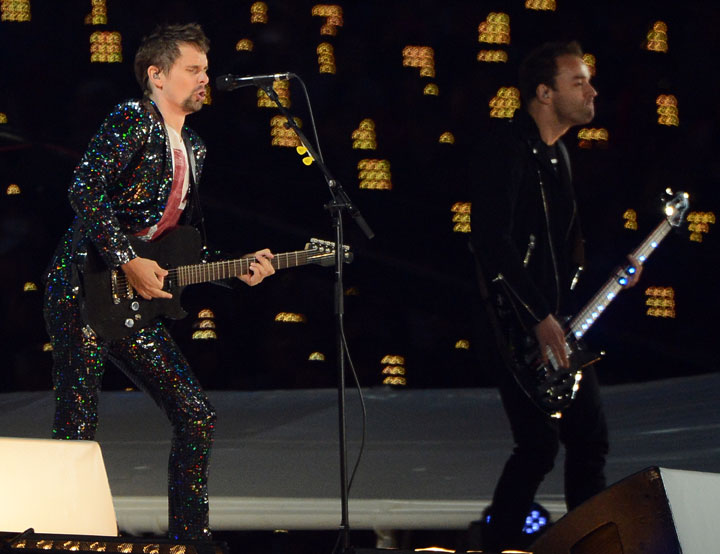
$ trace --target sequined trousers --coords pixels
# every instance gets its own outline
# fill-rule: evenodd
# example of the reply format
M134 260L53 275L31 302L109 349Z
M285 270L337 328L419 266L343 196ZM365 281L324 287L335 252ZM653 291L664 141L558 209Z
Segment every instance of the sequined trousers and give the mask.
M51 273L46 290L44 313L53 348L53 373L56 408L52 437L59 439L93 440L98 424L98 395L107 360L111 359L131 380L138 388L149 394L170 420L173 431L168 472L169 535L174 540L202 540L211 538L209 527L208 466L216 416L213 408L186 360L164 326L160 323L142 330L125 339L110 342L102 341L83 329L77 301L72 289L64 279Z

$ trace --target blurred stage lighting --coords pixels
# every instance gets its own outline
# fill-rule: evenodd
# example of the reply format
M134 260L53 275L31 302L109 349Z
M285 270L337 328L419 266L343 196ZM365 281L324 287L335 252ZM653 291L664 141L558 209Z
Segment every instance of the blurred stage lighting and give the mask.
M645 303L647 307L646 315L652 317L675 318L675 290L671 287L648 287L645 292L647 298Z
M512 118L516 110L520 108L521 104L519 90L515 87L501 87L489 103L490 109L491 107L490 117L497 118Z
M419 68L420 77L436 77L435 73L434 52L433 48L425 46L405 46L402 51L403 59L403 66L408 67L414 67Z
M486 19L478 26L478 41L482 43L497 44L510 44L510 18L508 14L500 12L491 12Z
M624 227L626 229L632 230L636 231L638 229L637 218L637 212L633 209L628 209L623 213Z
M667 53L668 51L668 28L666 23L662 21L656 21L648 32L646 36L645 49L649 51Z
M264 2L256 2L251 5L250 10L250 23L255 24L264 24L268 23L268 5Z
M358 171L359 189L384 190L392 190L390 166L389 160L373 159L364 159L359 161L357 167Z
M31 13L30 0L0 0L0 20L10 22L27 22L31 21Z
M122 38L120 33L115 31L95 31L90 36L90 59L91 63L119 63L123 61L122 54Z
M311 13L312 16L324 17L325 21L321 27L320 34L326 36L337 36L337 27L343 26L343 14L342 7L338 5L328 5L320 4L313 6Z
M352 149L375 150L377 147L375 128L375 123L373 119L366 118L361 121L358 128L353 131L351 136L352 140Z
M87 25L105 25L108 23L107 14L107 9L106 0L91 0L91 11L85 18L84 23Z
M318 58L319 73L324 74L336 74L336 66L334 52L334 48L330 43L324 42L317 46L316 50Z

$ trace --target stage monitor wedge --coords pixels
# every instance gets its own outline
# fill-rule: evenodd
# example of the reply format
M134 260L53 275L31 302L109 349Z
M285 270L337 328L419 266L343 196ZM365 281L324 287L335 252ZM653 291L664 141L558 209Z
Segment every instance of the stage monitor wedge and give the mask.
M720 474L650 467L613 485L568 513L536 541L530 549L536 554L706 554L720 551Z

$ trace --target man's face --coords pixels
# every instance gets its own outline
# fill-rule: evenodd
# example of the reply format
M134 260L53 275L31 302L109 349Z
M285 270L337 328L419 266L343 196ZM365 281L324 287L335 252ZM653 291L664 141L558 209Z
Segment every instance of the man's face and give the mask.
M594 116L594 99L598 94L590 83L590 73L588 68L581 58L573 55L565 55L556 58L557 72L555 78L555 85L552 89L552 105L559 121L570 126L590 123Z
M201 109L205 98L205 87L209 80L207 73L208 65L207 55L191 44L179 44L180 55L168 71L161 73L162 88L156 91L162 95L170 106L186 114L193 113Z

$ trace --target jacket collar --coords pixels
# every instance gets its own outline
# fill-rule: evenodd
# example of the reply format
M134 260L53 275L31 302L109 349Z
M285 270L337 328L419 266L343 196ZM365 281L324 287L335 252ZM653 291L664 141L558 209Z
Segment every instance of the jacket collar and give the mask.
M571 180L571 170L569 166L569 158L564 143L561 138L556 142L559 172L556 171L549 159L544 153L547 146L543 142L540 135L539 129L535 121L526 110L520 109L516 113L513 119L513 123L524 143L526 143L536 159L543 169L549 174L562 182L565 186L569 186Z

